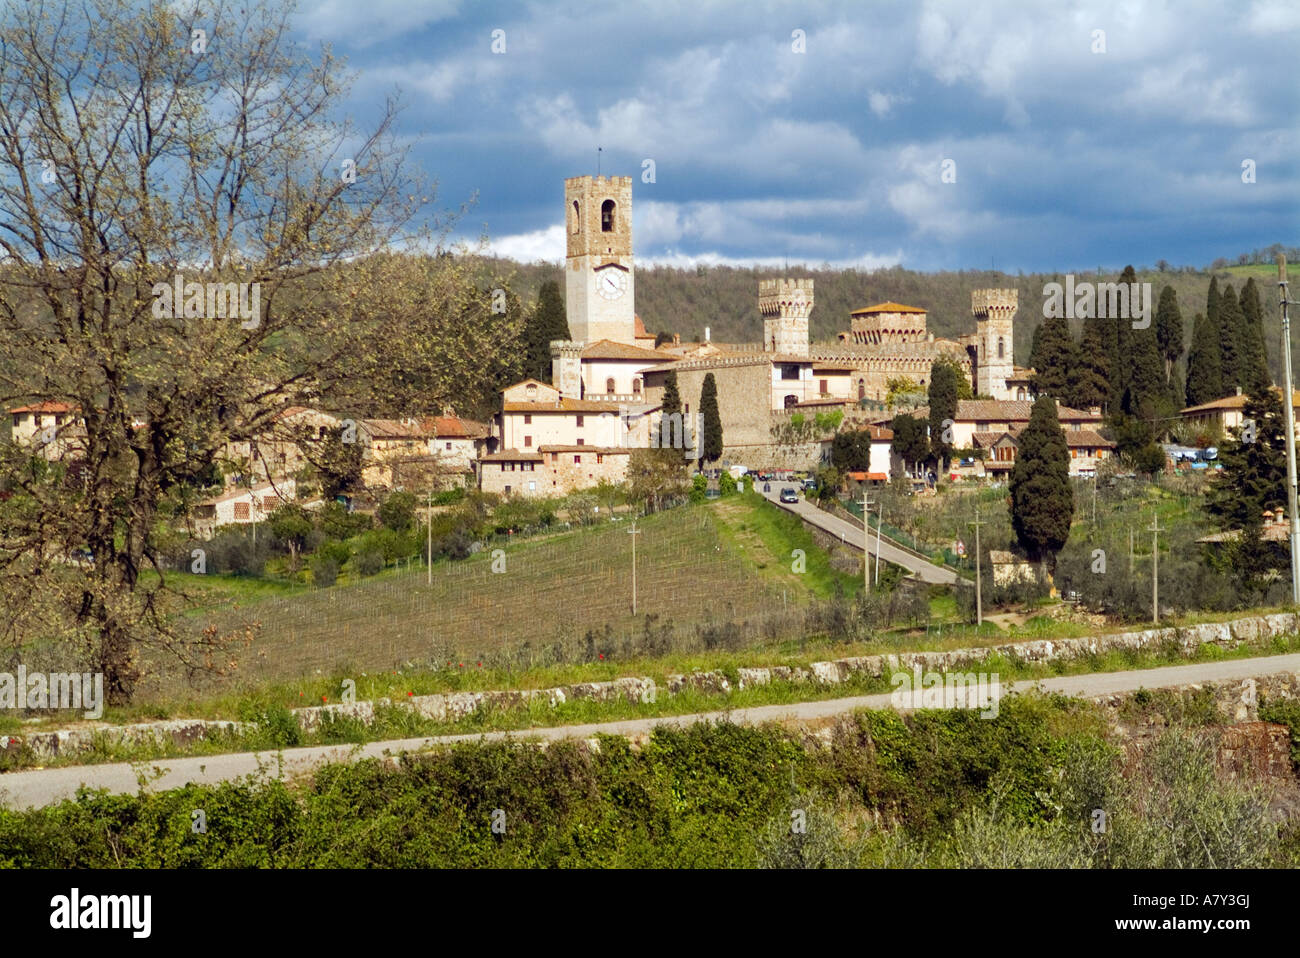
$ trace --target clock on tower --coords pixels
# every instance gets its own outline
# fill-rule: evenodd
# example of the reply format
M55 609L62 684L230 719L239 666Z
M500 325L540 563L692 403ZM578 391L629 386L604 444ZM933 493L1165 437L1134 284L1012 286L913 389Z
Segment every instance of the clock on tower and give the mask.
M635 346L634 276L631 234L631 177L601 177L583 176L565 180L567 254L566 265L566 311L572 340L588 344L604 339Z

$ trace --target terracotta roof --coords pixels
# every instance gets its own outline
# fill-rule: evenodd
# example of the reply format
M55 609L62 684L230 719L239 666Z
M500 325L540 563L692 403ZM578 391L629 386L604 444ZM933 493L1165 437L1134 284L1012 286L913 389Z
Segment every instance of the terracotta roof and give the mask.
M850 403L853 401L847 398L826 397L809 400L806 400L796 403L794 408L802 408L828 406L838 406Z
M888 477L886 473L878 472L850 471L846 473L847 477L856 481L888 481Z
M363 429L374 439L420 439L431 438L434 434L434 419L424 419L407 421L387 419L364 419L359 422Z
M852 363L845 360L840 362L815 362L813 367L814 372L851 371L857 367Z
M1113 448L1116 444L1106 439L1093 429L1063 429L1067 447L1082 448L1086 447ZM990 447L1004 436L1009 436L1016 441L1024 430L1025 426L1021 425L1008 430L973 432L972 439L978 446Z
M923 314L929 312L925 309L904 305L893 302L886 302L852 311L850 315L860 315L878 313L912 313Z
M448 439L478 439L487 438L491 431L489 425L455 416L441 416L434 419L435 434L437 438Z
M657 338L655 334L648 333L644 324L639 315L634 315L634 339L648 339L653 340Z
M1244 408L1245 403L1249 400L1249 395L1243 394L1220 398L1213 401L1185 408L1181 411L1181 415L1192 413ZM1300 407L1300 391L1293 391L1293 406ZM1273 387L1276 394L1281 395L1281 390L1277 387Z
M531 461L542 462L541 452L524 451L509 449L486 455L480 457L480 462L523 461Z
M1030 401L1012 400L959 400L955 419L960 422L983 421L1028 422L1034 404ZM1058 420L1081 420L1097 422L1103 421L1101 415L1057 404ZM913 410L910 414L918 418L928 419L929 413L928 405Z
M586 445L582 446L558 444L547 444L538 447L539 452L554 452L558 453L569 452L577 453L588 452L603 454L625 455L630 454L633 450L627 447L603 447Z
M972 440L977 446L986 447L990 447L1003 437L1010 435L1014 442L1015 437L1014 434L1006 430L998 431L985 431L973 433Z
M540 400L507 402L502 405L505 412L521 412L533 414L597 413L607 413L617 415L620 409L627 404L610 401L581 400L562 397L557 401Z
M47 400L32 405L22 406L7 410L9 414L28 413L64 413L78 411L78 407L61 402Z
M604 339L593 343L585 347L581 354L581 359L604 360L636 360L657 363L676 358L673 354L643 347L619 343Z

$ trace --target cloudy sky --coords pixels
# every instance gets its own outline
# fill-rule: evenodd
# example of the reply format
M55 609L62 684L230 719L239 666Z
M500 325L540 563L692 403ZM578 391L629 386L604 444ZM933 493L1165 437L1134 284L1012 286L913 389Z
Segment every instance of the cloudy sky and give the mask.
M330 43L358 75L347 111L363 126L368 110L398 89L406 106L398 125L420 167L439 182L440 207L478 198L459 230L465 240L487 233L496 252L526 261L563 258L563 178L600 170L634 177L634 245L639 260L667 263L901 265L916 269L1065 270L1169 262L1198 265L1276 242L1300 242L1300 73L1300 1L1140 2L868 2L769 4L751 0L501 3L448 0L300 0L300 40Z

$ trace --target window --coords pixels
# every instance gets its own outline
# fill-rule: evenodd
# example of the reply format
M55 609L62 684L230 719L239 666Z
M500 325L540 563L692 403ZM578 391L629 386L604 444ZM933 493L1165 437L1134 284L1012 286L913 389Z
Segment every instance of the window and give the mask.
M584 416L580 414L576 416L576 426L580 428L584 426Z
M524 436L524 447L529 449L532 445L532 436Z
M602 232L612 232L615 228L615 204L613 200L607 200L602 203L601 212L601 226Z
M581 464L582 459L580 454L574 454L574 464Z
M525 391L527 399L534 400L537 395L537 388L536 384L528 384Z
M641 394L642 384L642 379L638 377L633 379L632 384L632 392L637 395Z
M606 379L606 392L611 394L616 392L615 380L612 376Z
M536 490L536 481L529 481L528 486L529 491L531 492Z
M824 395L828 394L828 380L824 379L820 379L820 394Z
M524 424L532 424L532 414L524 414Z
M865 381L859 381L858 386L858 399L861 400L865 398Z
M999 337L997 347L997 355L1000 360L1005 357L1005 343L1003 337Z
M1025 390L1022 386L1017 391L1017 401L1024 401L1026 397Z
M452 443L449 441L445 443L445 449L447 450L451 450L452 448Z
M791 394L784 397L784 408L788 410L794 407L798 401L798 396Z
M504 493L508 495L511 491L511 486L509 485L505 485L504 488Z
M688 414L689 414L690 410L689 403L684 404L684 412Z
M576 233L580 231L580 208L578 200L574 200L572 204L573 219L572 232Z
M597 454L596 459L597 464L603 464L603 454Z
M234 505L234 518L237 520L248 520L250 517L250 510L248 502L236 502Z
M576 439L576 445L581 446L585 445L585 441L582 437Z
M792 364L784 364L781 366L780 377L783 380L797 380L799 377L799 366Z

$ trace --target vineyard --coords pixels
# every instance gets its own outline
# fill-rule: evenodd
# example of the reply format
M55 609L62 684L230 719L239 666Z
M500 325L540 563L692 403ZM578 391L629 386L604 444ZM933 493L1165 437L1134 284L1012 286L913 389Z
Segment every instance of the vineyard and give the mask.
M781 566L760 537L723 527L713 507L684 507L635 520L637 608L632 612L632 520L615 521L501 549L484 549L467 560L435 562L431 582L425 565L414 563L359 582L277 596L231 591L224 599L185 617L188 629L215 627L223 634L253 624L257 635L250 648L241 653L236 685L285 679L338 669L375 670L401 667L410 661L426 668L458 658L518 656L519 665L537 664L557 646L577 646L590 630L612 657L645 635L647 615L661 629L670 623L679 633L734 622L747 637L774 630L787 634L797 631L810 596L824 590L825 578L793 576L788 557ZM221 595L219 585L207 595Z

